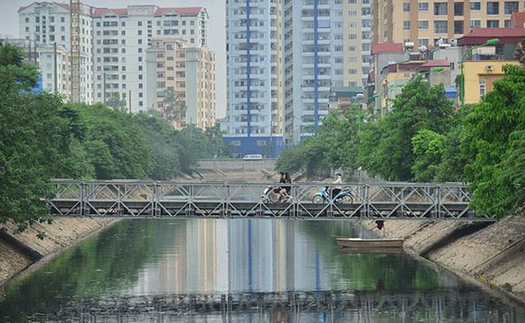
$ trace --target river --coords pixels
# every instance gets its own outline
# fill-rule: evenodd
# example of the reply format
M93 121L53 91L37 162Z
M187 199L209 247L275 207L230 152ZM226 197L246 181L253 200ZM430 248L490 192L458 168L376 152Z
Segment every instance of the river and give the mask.
M426 262L418 261L404 254L352 254L341 252L333 236L368 237L369 233L349 221L252 219L194 219L136 220L121 221L50 260L42 263L5 286L0 295L0 322L280 322L525 322L525 310L487 293Z

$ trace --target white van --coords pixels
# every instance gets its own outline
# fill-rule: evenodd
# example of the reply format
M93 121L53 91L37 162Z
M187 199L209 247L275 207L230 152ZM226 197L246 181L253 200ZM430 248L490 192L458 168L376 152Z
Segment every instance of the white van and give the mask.
M243 160L262 160L263 158L261 154L248 154L243 157Z

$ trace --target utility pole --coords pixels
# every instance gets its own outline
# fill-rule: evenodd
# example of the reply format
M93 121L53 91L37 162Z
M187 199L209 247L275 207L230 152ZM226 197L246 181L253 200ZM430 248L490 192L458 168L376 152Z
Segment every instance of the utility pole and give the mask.
M103 76L103 103L106 107L107 102L106 99L106 74L104 71Z
M57 60L57 44L58 43L54 42L54 93L55 95L58 94L58 75L57 68L58 64Z
M80 0L70 0L70 64L71 68L70 72L71 102L80 102L80 98L81 86L80 82L81 76L80 63L81 57L80 46L81 36L80 38L81 30L80 19L81 5Z
M129 90L128 103L129 101L129 111L130 115L132 113L131 106L131 90Z

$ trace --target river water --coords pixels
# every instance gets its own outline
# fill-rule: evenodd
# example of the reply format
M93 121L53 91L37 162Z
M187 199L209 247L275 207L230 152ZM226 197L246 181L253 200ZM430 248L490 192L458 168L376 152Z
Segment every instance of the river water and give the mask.
M263 219L193 220L123 220L49 261L42 264L5 286L0 295L0 322L281 322L525 322L525 310L484 292L425 262L419 262L404 254L352 254L341 252L333 236L370 237L369 233L347 221L312 221Z

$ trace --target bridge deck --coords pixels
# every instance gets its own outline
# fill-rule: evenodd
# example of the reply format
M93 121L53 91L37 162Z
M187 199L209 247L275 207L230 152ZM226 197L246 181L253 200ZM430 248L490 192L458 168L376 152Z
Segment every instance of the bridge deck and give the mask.
M140 181L90 181L56 180L57 192L55 198L46 200L51 214L58 216L89 216L147 218L152 217L194 217L217 218L242 217L269 217L341 219L365 218L370 219L440 219L482 221L494 221L492 216L477 216L469 207L470 197L464 185L452 183L442 184L388 183L350 183L346 186L351 192L346 201L320 200L313 198L326 183L293 184L291 188L291 198L288 202L272 203L261 193L268 187L268 183L204 183Z

